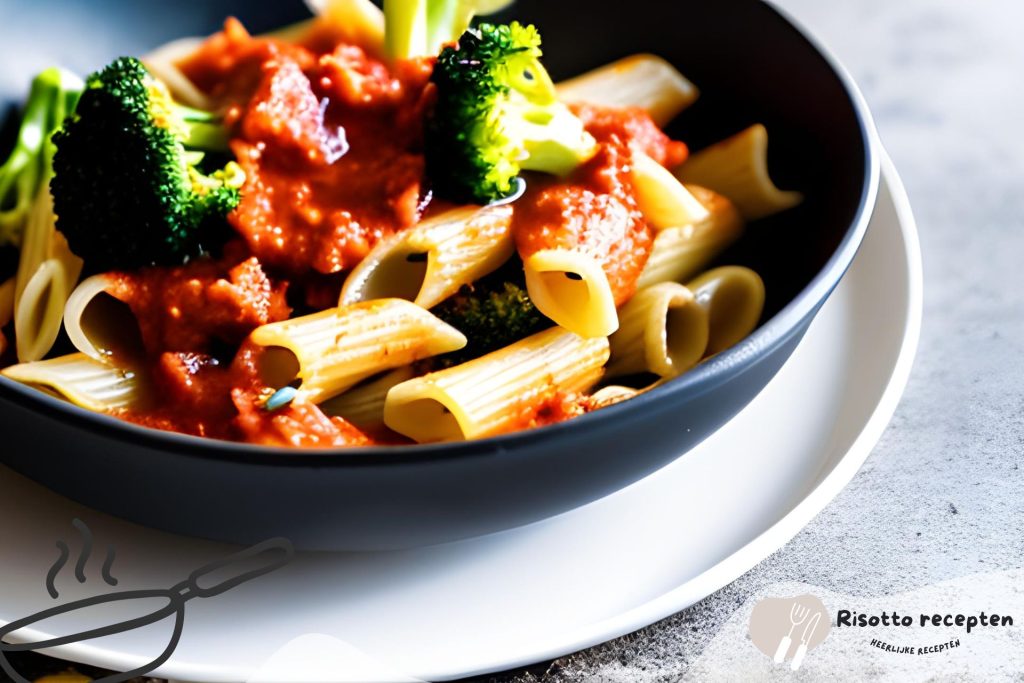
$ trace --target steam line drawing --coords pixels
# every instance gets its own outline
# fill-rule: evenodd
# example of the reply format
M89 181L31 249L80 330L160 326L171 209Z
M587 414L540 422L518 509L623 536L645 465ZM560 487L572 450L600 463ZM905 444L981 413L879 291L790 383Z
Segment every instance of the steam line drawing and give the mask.
M0 627L0 669L16 683L31 683L14 669L7 657L8 652L36 651L122 633L155 624L173 616L174 620L172 635L165 649L149 663L127 672L114 674L98 679L93 683L121 683L154 671L171 657L181 639L186 603L195 598L213 598L248 582L280 569L293 559L295 552L291 542L284 538L273 538L236 553L214 561L195 570L184 580L167 589L125 590L83 599L49 608ZM144 616L111 624L101 625L69 635L58 636L36 641L9 643L5 639L20 631L32 628L45 620L107 604L134 601L149 601L162 598L167 603ZM83 549L76 566L76 578L84 582L84 568L91 552L92 535L85 523L75 518L73 524L83 538ZM51 598L59 597L53 580L68 561L70 553L68 545L58 540L59 558L48 570L46 585ZM115 555L113 547L109 545L102 573L106 584L116 585L117 581L109 574Z
M74 572L76 580L83 585L87 580L85 570L87 563L91 556L93 545L93 534L87 524L79 518L74 518L71 525L78 531L82 544L82 549L76 562ZM70 553L69 545L61 539L55 543L59 551L59 556L46 575L46 589L51 598L58 599L59 595L55 582L57 577L69 559ZM101 575L104 582L111 586L116 586L119 581L111 575L111 569L116 556L114 545L108 545L105 560L102 566Z

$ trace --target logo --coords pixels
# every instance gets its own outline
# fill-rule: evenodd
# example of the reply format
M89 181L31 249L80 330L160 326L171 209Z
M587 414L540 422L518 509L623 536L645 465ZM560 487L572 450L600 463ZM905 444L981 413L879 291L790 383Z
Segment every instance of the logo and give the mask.
M790 598L766 598L756 604L751 614L749 632L752 644L779 665L790 659L790 667L794 672L800 668L807 653L822 643L832 631L827 609L820 599L810 593Z
M113 592L60 605L12 622L0 628L0 669L16 683L30 683L15 671L5 653L40 650L121 633L173 618L174 624L172 636L164 651L149 663L128 672L115 674L100 679L94 683L122 683L155 670L171 657L181 636L186 603L194 599L209 599L284 567L294 556L294 549L287 539L273 538L199 568L173 587ZM8 643L3 640L9 636L53 617L86 611L91 607L112 603L161 599L166 603L149 615L118 623L98 623L80 632L34 642ZM92 535L87 525L76 518L72 523L82 539L82 548L75 567L75 578L80 583L86 583L85 567L92 550ZM45 587L52 600L60 597L54 581L70 557L68 545L59 539L57 545L60 555L46 575ZM109 546L101 575L106 585L117 586L118 580L110 574L116 552Z

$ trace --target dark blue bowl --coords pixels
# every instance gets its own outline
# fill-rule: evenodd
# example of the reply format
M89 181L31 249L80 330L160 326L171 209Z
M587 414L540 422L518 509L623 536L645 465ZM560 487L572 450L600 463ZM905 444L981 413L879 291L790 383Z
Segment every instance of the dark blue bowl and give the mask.
M813 41L770 6L749 0L678 2L635 0L625 12L619 2L586 0L520 0L514 16L538 24L546 38L547 60L556 78L577 73L631 53L654 52L669 59L702 88L703 98L670 131L698 148L761 120L771 130L771 168L781 185L802 190L809 199L799 209L752 226L747 237L722 260L758 269L770 294L764 325L742 344L667 385L626 403L556 426L477 442L449 445L322 452L273 450L151 431L85 411L0 378L0 431L5 434L0 460L21 473L88 506L153 527L194 536L245 543L280 535L307 549L382 549L451 541L516 527L576 508L629 485L675 460L727 422L759 393L789 357L816 314L849 267L866 230L877 189L878 167L871 117L848 77ZM139 54L172 38L214 32L226 14L235 13L256 32L286 24L307 15L298 0L246 3L223 0L182 0L171 5L102 0L86 3L38 0L8 8L0 33L5 72L0 81L0 105L12 109L36 70L57 62L85 74L120 54Z

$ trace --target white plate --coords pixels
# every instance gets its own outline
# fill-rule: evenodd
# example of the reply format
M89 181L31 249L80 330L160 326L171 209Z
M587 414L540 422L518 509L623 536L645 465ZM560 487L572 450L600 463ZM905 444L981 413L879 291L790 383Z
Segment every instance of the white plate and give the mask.
M881 435L905 386L919 334L922 280L918 240L906 196L891 163L886 163L882 189L868 235L857 260L791 359L765 390L734 420L675 464L612 496L560 517L499 535L436 548L391 553L302 555L285 569L214 599L189 601L183 636L173 658L157 673L182 680L237 681L251 678L272 654L300 635L316 633L331 637L308 640L292 649L295 680L313 680L318 662L334 673L318 680L394 679L398 671L417 678L436 680L507 669L566 654L623 635L683 609L729 583L788 541L848 483ZM2 469L0 512L8 522L0 533L0 621L5 623L53 605L44 588L44 574L57 556L56 539L76 540L70 521L75 515L89 522L99 547L114 543L119 553L113 570L119 589L168 587L230 548L158 533L86 510ZM120 670L142 665L160 653L169 638L170 622L134 632L50 650L54 656ZM68 568L58 582L62 601L102 592L100 552L89 564L90 581L79 587ZM59 624L60 631L86 626L72 619ZM166 500L152 504L187 505L188 501Z

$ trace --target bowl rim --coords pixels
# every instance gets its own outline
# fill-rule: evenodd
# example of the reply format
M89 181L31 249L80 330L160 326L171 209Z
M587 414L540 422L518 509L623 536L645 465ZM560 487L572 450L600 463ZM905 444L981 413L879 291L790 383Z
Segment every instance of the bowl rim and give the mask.
M472 441L418 445L327 448L288 448L227 441L160 430L134 424L106 414L92 412L31 387L0 376L0 399L12 400L23 407L104 436L175 455L242 464L280 465L289 467L372 466L431 463L522 450L537 441L566 439L602 421L607 424L671 404L669 397L687 394L690 401L716 388L750 368L761 357L781 347L802 331L802 322L815 315L846 274L863 241L876 202L880 179L879 143L872 115L858 86L841 62L800 22L769 0L763 5L804 39L834 72L849 99L857 123L864 152L865 170L858 207L838 247L817 274L786 306L737 345L664 384L624 402L556 424Z

